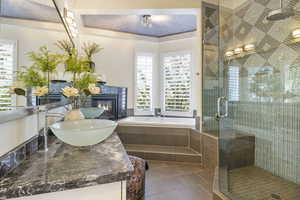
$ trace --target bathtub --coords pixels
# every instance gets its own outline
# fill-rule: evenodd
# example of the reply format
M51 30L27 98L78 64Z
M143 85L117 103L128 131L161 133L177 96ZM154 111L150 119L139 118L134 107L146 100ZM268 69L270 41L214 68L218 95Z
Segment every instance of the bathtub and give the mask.
M160 117L138 117L134 116L136 117L128 117L124 119L118 121L118 124L121 126L130 126L157 127L176 128L195 128L195 119L193 118L180 118Z

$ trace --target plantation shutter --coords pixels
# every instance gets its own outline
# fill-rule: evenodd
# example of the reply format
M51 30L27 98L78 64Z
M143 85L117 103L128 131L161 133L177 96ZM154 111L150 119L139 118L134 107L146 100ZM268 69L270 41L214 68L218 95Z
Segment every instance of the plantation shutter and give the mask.
M6 110L10 110L13 103L12 99L12 95L8 94L9 89L13 84L13 73L15 65L15 54L14 56L15 50L15 43L10 41L0 40L0 111Z
M137 54L136 61L136 91L135 114L139 114L143 115L148 114L153 114L152 90L153 70L153 58L152 54Z
M188 116L192 116L192 91L191 84L192 86L191 73L191 64L192 58L191 53L183 53L174 53L163 56L163 87L164 91L163 96L163 114L165 115Z
M240 97L239 88L240 82L239 78L240 76L239 67L233 66L229 66L228 71L228 77L229 91L228 98L229 96L229 101L239 101Z

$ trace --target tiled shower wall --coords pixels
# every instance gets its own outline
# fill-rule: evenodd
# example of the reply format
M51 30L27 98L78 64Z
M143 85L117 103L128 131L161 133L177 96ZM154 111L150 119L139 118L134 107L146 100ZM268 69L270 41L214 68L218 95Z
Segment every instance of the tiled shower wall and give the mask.
M293 182L300 183L300 67L300 44L293 40L291 33L295 28L300 28L300 16L295 16L285 20L273 22L267 21L265 17L269 11L279 7L279 0L248 0L244 4L233 10L227 8L221 7L220 12L221 19L220 24L221 58L223 58L224 76L224 85L226 89L227 95L231 92L238 91L238 100L231 100L229 108L230 114L226 126L233 130L254 134L256 138L255 149L255 165ZM227 59L223 56L226 51L251 43L256 45L256 53L233 59ZM230 85L228 80L230 76L229 71L230 67L239 67L238 77L233 77L235 84ZM283 2L285 7L291 7L299 10L300 6L299 0L288 0Z

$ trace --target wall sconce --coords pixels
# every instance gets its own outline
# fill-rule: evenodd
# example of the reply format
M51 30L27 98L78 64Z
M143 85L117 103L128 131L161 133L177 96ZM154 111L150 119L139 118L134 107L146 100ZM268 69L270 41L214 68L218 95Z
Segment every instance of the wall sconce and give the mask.
M230 57L234 55L234 52L232 51L227 51L225 54L226 57Z
M239 48L234 49L234 54L241 54L243 52L243 48L237 47Z
M247 51L254 51L255 49L255 45L253 44L248 44L244 46L244 50Z
M300 38L300 29L295 29L292 33L293 38Z

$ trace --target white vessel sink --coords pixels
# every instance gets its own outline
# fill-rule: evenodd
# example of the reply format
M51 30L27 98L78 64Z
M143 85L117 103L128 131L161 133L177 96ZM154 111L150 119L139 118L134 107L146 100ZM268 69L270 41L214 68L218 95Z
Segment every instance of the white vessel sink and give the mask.
M65 121L57 123L50 126L50 127L53 132L59 139L68 144L75 146L88 146L97 144L101 142L111 135L116 127L117 127L117 123L113 121L108 120L94 119L90 119L86 120Z

